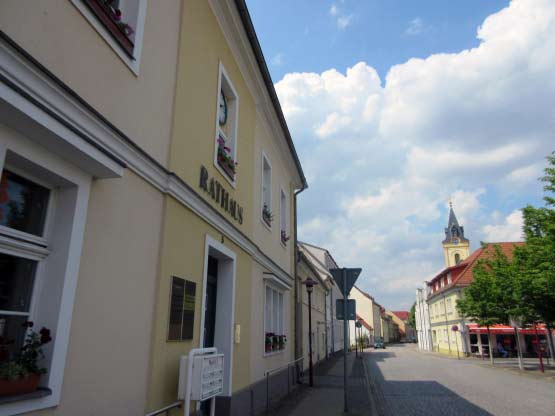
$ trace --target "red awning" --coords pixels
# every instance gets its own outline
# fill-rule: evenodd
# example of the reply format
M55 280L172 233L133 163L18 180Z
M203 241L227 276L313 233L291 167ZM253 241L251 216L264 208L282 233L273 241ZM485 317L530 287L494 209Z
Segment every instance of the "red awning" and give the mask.
M510 326L502 325L495 325L490 327L490 333L495 334L514 334L514 328ZM478 324L474 323L467 324L470 334L487 334L488 332L487 327L478 327ZM536 332L534 328L519 328L518 331L519 333L527 335L534 335ZM537 327L537 333L540 335L546 335L546 329L544 324L539 324Z

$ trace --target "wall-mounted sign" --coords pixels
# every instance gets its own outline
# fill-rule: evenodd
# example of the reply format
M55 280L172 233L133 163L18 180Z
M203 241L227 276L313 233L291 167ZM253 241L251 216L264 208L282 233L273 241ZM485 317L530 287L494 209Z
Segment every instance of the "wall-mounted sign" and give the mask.
M199 186L227 213L241 225L243 222L243 208L234 199L230 197L230 193L223 187L223 185L214 178L210 178L208 171L204 166L201 165Z
M170 312L168 334L168 340L175 341L180 341L193 338L195 301L196 297L196 283L178 277L172 276L171 292L170 297Z

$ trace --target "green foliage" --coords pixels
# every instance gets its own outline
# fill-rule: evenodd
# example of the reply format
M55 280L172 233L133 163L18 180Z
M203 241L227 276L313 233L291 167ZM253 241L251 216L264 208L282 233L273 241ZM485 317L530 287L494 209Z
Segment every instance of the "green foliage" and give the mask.
M410 326L414 329L416 328L415 309L416 311L416 302L414 302L410 309L408 322Z
M552 195L555 191L555 152L548 157L549 165L545 170L545 176L541 179L545 184L544 189L546 193L544 200L547 206L541 207L526 206L523 210L524 225L523 229L526 245L515 250L515 265L517 269L517 294L521 301L521 315L529 321L542 321L549 325L555 324L555 199Z
M21 364L17 362L13 361L7 361L7 362L0 364L0 379L16 380L27 376L31 373Z
M42 347L46 344L52 341L50 330L43 327L39 332L29 329L33 327L33 322L27 321L23 323L24 327L28 328L28 332L23 346L17 358L12 360L7 361L0 364L0 378L4 378L14 380L32 374L44 374L47 372L46 368L40 367L37 362L44 358L44 353Z
M494 254L489 258L479 260L473 271L473 281L465 290L465 296L457 302L457 307L460 313L468 317L482 326L489 327L496 324L508 324L511 315L515 313L514 267L498 245L493 246ZM483 245L484 250L491 250L491 246Z

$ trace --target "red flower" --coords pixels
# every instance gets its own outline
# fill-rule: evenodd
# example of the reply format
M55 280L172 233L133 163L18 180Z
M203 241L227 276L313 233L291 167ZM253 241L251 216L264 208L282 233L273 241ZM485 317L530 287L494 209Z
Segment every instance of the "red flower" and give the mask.
M121 10L119 9L115 9L114 12L116 20L121 20L122 14Z

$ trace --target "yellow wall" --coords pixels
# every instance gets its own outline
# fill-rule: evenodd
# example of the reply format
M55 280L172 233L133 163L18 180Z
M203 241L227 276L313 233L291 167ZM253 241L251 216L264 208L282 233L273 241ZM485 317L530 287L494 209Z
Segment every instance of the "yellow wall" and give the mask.
M253 187L252 182L253 172L253 157L256 111L254 102L219 26L216 18L206 0L190 0L183 3L178 72L173 125L173 136L170 153L170 169L179 175L246 235L252 236L252 209ZM237 189L233 188L214 165L217 106L219 93L218 88L219 65L221 61L239 97L237 140L237 157L238 165L236 179ZM207 168L210 176L216 178L244 209L245 219L241 225L226 214L220 206L198 187L201 164Z
M464 260L470 255L469 248L469 242L461 242L458 244L443 244L444 252L444 258L446 267L451 267L457 264L455 259L455 255L459 253L460 261Z
M149 382L148 409L152 410L174 402L177 396L179 357L186 354L191 349L199 346L201 328L200 324L202 314L203 274L205 251L205 238L207 234L220 242L222 236L200 218L167 196L161 250L161 259L157 293L157 306L155 312L155 327L151 363L151 374ZM194 324L194 339L187 341L167 341L167 334L169 318L169 302L172 275L197 283ZM235 309L235 323L246 329L250 327L251 313L250 307L252 264L251 257L228 239L224 239L225 245L236 254ZM248 332L242 333L240 344L234 344L233 361L233 379L232 390L235 391L249 384L250 346Z
M456 324L459 328L462 328L463 321L456 308L456 302L461 296L459 291L450 290L443 294L440 294L428 300L430 314L430 318L432 334L432 342L434 350L443 353L457 355L457 342L460 353L462 351L462 342L460 332L452 332L452 326ZM434 331L436 331L436 335L434 338Z

